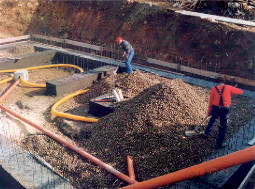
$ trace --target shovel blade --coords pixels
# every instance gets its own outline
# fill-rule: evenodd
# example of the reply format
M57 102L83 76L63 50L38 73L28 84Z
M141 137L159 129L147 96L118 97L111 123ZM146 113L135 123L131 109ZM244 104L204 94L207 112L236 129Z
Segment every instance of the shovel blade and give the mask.
M185 132L185 136L188 137L194 136L200 134L195 130L188 130L186 131Z

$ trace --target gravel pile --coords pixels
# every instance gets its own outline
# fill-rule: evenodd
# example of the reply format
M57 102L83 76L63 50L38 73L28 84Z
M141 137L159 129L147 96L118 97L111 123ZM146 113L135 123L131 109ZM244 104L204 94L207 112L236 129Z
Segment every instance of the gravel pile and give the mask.
M202 162L205 157L214 151L215 138L203 139L199 136L188 139L184 136L184 131L190 126L196 126L206 115L209 94L210 90L199 87L192 86L179 79L170 80L152 74L135 71L132 75L122 74L118 74L116 84L117 87L122 89L124 96L129 99L119 103L115 108L114 112L102 118L97 122L92 124L84 123L84 130L92 132L91 137L85 137L75 138L74 141L78 146L125 174L128 175L126 156L129 154L133 160L137 182L149 179L182 169ZM45 135L27 137L23 142L27 149L41 156L54 167L57 172L67 178L78 188L116 188L127 185L122 181L106 171L91 163L86 159L59 144ZM232 115L228 131L228 136L244 123L249 121L254 113L254 101L244 97L233 99ZM88 93L77 97L76 103L86 103L91 98L110 92L112 85L112 79L109 77L104 80L93 85ZM217 126L215 129L214 137L217 135ZM205 128L206 124L201 129Z
M23 55L35 53L35 51L34 46L26 44L27 45L22 45L16 46L13 48L9 50L4 50L0 51L0 58L3 57L15 57Z
M19 56L29 54L35 53L35 51L34 46L30 45L19 45L21 46L16 46L14 49L10 50L10 53L14 56Z

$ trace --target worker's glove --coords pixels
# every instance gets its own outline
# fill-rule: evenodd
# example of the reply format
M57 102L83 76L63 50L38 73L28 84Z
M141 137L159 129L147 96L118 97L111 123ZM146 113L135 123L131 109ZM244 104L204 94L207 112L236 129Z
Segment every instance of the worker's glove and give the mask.
M112 76L116 76L117 74L117 70L113 70L112 74L114 75Z

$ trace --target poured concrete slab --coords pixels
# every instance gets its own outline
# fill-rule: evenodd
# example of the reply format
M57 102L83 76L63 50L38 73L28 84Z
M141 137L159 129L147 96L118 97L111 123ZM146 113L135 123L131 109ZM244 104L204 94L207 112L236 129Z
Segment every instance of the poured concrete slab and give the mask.
M47 94L54 95L60 95L73 92L87 88L93 85L94 82L100 79L113 71L116 68L112 66L105 66L90 71L87 73L83 73L75 74L61 78L53 80L46 82L46 88Z
M24 55L18 57L12 58L5 58L3 61L3 58L0 62L0 70L18 69L23 68L32 67L45 64L51 62L56 53L56 51L52 50L45 50L45 51L37 53L32 54Z

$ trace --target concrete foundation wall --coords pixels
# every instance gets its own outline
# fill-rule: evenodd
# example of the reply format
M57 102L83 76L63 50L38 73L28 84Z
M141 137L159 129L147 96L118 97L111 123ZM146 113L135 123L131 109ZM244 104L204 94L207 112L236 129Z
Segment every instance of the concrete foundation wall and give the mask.
M23 68L32 67L45 64L51 62L56 53L56 51L52 50L47 50L45 51L33 54L25 55L18 57L17 57L14 59L7 59L0 61L0 70L18 69Z
M116 68L112 66L105 66L100 68L90 71L92 72L75 74L62 78L61 78L46 82L46 90L47 94L54 95L60 95L77 91L77 90L81 90L86 88L92 86L95 81L100 79L110 73Z

